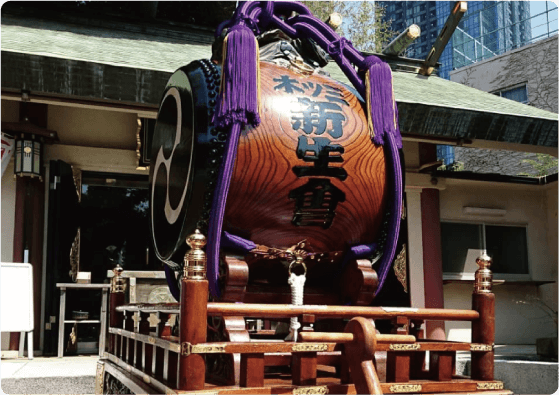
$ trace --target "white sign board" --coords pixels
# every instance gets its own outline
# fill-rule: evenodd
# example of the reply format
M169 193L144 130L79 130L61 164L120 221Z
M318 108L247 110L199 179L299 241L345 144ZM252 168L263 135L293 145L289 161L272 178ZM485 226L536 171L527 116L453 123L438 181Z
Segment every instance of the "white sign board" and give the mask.
M0 320L1 332L28 332L33 331L33 292L32 269L31 264L25 263L6 263L2 262L0 276Z

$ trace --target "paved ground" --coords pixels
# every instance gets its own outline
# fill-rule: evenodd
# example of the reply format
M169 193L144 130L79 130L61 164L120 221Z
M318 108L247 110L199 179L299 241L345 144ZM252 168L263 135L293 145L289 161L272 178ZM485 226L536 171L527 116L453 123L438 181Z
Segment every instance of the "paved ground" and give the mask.
M74 356L76 357L52 358L37 357L32 360L17 358L3 358L0 364L1 382L1 388L4 394L93 394L94 390L97 356Z
M2 360L0 364L1 388L4 394L93 394L94 390L97 356L79 356L59 358L53 357L37 357L32 360L17 357L17 351L14 355L2 351ZM495 352L496 366L495 372L496 378L505 381L505 387L512 390L517 394L551 394L557 390L558 370L557 362L538 362L535 353L535 346L496 346ZM469 353L463 353L459 352L457 356L457 369L458 373L469 375Z

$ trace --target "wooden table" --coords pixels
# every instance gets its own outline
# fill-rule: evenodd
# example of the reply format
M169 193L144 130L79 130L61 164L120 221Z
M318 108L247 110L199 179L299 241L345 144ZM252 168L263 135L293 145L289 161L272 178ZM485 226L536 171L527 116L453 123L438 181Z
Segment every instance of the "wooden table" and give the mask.
M127 278L129 282L129 286L127 287L129 294L129 303L149 302L147 299L141 300L140 294L142 294L138 292L138 284L137 280L145 282L151 280L161 282L160 286L167 286L165 271L129 271L123 271L121 275L122 278ZM113 270L107 270L107 277L110 281L114 275Z
M102 356L105 350L105 344L107 317L107 311L108 291L110 287L110 284L88 284L66 283L57 283L56 285L61 291L60 304L59 327L58 356L59 358L63 357L64 343L64 331L66 323L100 323L99 355ZM100 320L65 320L66 296L66 289L87 290L95 290L102 289L102 295Z

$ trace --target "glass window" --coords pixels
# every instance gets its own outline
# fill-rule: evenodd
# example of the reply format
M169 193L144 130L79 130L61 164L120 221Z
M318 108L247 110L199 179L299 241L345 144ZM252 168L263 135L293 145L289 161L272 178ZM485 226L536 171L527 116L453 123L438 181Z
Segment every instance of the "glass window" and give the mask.
M475 260L481 254L483 243L481 239L481 225L471 224L441 222L441 239L443 267L443 272L452 273L475 272L476 268Z
M524 275L529 274L527 247L527 236L526 227L446 222L441 222L441 234L443 273L473 273L477 270L476 259L485 249L487 253L493 260L492 271L499 274L519 274Z
M524 274L528 273L526 227L499 226L487 225L485 228L485 236L487 252L493 258L492 270L496 273L503 273Z
M502 97L522 103L527 104L528 102L527 89L526 85L522 85L522 86L517 87L500 91L495 93Z

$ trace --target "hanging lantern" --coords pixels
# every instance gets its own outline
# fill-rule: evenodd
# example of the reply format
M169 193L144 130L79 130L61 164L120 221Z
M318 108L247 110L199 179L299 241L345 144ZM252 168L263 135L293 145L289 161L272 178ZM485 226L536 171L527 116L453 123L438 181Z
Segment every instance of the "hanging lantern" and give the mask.
M17 176L23 176L38 177L42 181L42 166L43 142L43 138L32 134L28 135L22 133L16 137L16 147L14 155L14 174Z
M58 141L58 137L55 131L45 129L32 124L26 117L24 121L15 123L5 122L1 123L2 132L13 135L15 140L14 161L14 172L15 176L21 176L38 177L42 182L43 178L43 164L44 144Z

